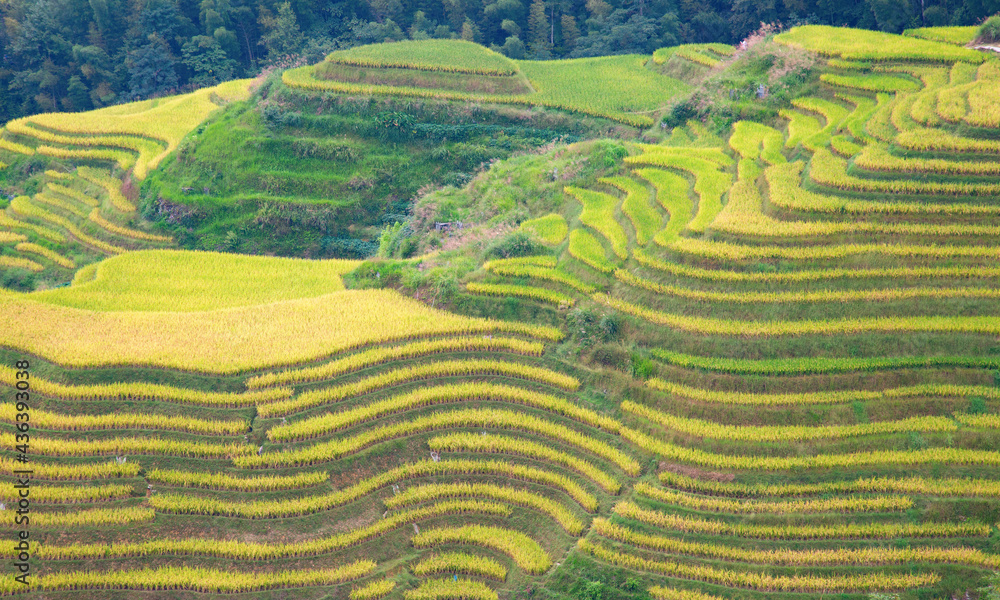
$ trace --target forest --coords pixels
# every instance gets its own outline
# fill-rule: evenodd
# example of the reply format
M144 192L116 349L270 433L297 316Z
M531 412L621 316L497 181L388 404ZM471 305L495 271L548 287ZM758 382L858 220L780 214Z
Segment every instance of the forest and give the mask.
M0 122L40 112L88 110L135 100L184 92L234 78L256 75L264 68L318 62L331 51L363 44L405 39L458 38L475 41L518 59L544 59L652 52L657 48L685 43L736 43L763 23L838 25L898 33L909 27L976 24L1000 9L1000 0L709 0L451 0L199 0L0 0L4 26L0 29Z

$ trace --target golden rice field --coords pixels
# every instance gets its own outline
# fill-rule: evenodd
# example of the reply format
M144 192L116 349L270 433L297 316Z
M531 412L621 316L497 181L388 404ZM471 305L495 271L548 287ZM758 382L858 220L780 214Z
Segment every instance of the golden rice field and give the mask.
M22 118L8 123L1 129L0 151L26 155L41 154L57 161L58 168L45 170L46 188L30 198L22 197L0 214L0 234L26 235L26 243L15 249L17 254L2 257L5 265L46 273L50 279L69 279L77 267L127 251L174 246L173 238L150 230L137 213L135 190L127 185L139 182L167 156L176 149L180 141L212 113L229 102L248 98L250 80L238 80L186 94L108 107L84 113L49 113Z
M653 598L869 597L959 597L964 577L976 580L1000 568L1000 553L988 540L997 524L1000 372L996 275L998 174L994 130L998 126L997 59L965 48L970 28L911 30L904 36L806 25L778 35L778 42L832 57L814 95L794 100L777 124L738 122L714 150L704 144L633 145L619 173L587 188L567 186L564 210L522 227L553 248L558 260L532 265L486 264L480 285L499 295L510 284L567 295L580 307L588 300L629 320L625 380L646 379L645 391L615 383L618 425L602 425L657 462L644 466L637 482L625 481L609 517L598 516L577 545L581 564L609 579L624 598L635 582ZM431 447L537 453L514 445L463 434L443 437ZM710 67L716 63L691 51L657 53L657 63L681 58ZM965 516L941 513L946 498L965 498L950 506ZM568 222L568 233L549 234L549 223ZM590 364L616 355L605 344ZM643 367L659 375L637 375L642 355L653 359ZM699 138L694 126L679 140ZM509 297L529 298L510 288Z
M30 414L32 584L28 590L7 577L0 592L50 598L199 598L476 599L841 600L963 598L1000 568L1000 254L998 210L997 100L982 91L997 82L997 61L956 43L966 32L915 30L901 36L805 25L781 34L777 41L833 57L811 95L794 100L773 123L736 122L723 140L695 121L675 130L671 145L622 141L627 155L591 180L551 181L562 204L525 217L518 230L538 239L538 255L481 261L456 293L487 316L471 316L391 288L349 289L361 261L297 259L174 250L130 214L128 189L113 172L90 168L47 174L45 189L2 212L4 257L76 274L71 286L28 293L0 292L0 440L0 499L6 534L15 535L20 412ZM32 118L9 132L11 145L33 127L53 139L84 134L145 140L168 152L195 118L173 122L166 115L208 109L209 97L194 95L115 108L72 124L58 115ZM497 77L525 74L540 95L554 65L516 62L482 52L408 52L403 45L333 53L340 64ZM584 113L633 115L665 82L615 102L621 87L593 96L567 85L548 97ZM643 88L635 56L570 64L562 78L628 66L618 81ZM660 58L725 69L726 48L689 48ZM97 250L64 256L53 250L63 239ZM20 552L10 543L0 553L12 565Z
M48 113L10 122L5 129L23 140L57 144L69 146L117 148L136 153L133 176L141 180L150 169L154 169L164 157L175 149L183 137L220 106L217 102L225 102L247 98L250 80L235 80L187 94L114 106L81 114L67 113Z
M211 114L227 103L248 98L251 80L237 80L187 94L112 106L84 113L48 113L15 120L3 126L0 151L31 155L38 153L58 161L58 169L45 170L46 188L31 198L24 197L0 214L0 233L15 232L28 237L27 243L15 249L18 255L2 257L7 266L49 273L51 279L67 279L77 267L131 250L171 247L175 244L173 238L150 230L137 214L135 191L126 191L125 183L138 183L169 154L176 150L180 141Z

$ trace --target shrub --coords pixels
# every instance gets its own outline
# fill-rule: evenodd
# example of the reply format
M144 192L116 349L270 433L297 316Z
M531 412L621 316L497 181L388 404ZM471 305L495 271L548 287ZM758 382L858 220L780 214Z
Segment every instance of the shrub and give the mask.
M445 174L442 179L442 183L445 185L450 185L455 187L459 187L463 186L473 179L473 174L457 171L452 171Z
M518 36L512 35L507 38L500 50L503 54L510 58L517 59L523 59L525 55L526 49L525 45Z
M621 332L622 326L622 317L617 313L613 312L608 314L603 315L598 323L598 327L606 341L614 340L618 338Z
M599 581L588 581L583 588L583 597L587 600L602 600L604 596L604 584Z
M568 313L567 318L571 335L585 346L592 344L595 334L595 324L597 317L592 309L579 308L573 310Z
M1000 600L1000 573L993 573L984 580L987 585L978 589L978 591L983 592L982 596L983 600Z
M909 437L908 444L909 449L914 450L921 450L926 449L929 445L927 441L920 433L916 432L911 432Z
M626 372L629 368L629 356L627 351L616 345L599 345L594 350L591 357L593 361L610 368Z
M674 104L663 118L661 127L669 128L673 128L684 125L688 121L700 117L699 103L697 98L691 97Z
M340 237L324 236L321 240L321 247L324 254L330 256L341 257L360 258L364 259L373 256L378 250L379 246L376 242L346 237Z
M382 231L380 235L377 256L381 258L391 258L401 253L404 241L412 235L412 229L408 223L402 223L398 221L391 225L387 225Z
M397 141L409 138L414 132L415 121L413 117L406 113L385 111L379 113L373 117L373 125L380 139L384 141Z
M384 260L376 260L363 262L349 277L356 287L363 288L394 287L400 284L405 266L403 262Z
M979 30L979 37L981 41L995 42L1000 41L1000 15L994 15L983 22Z
M268 130L275 131L284 126L298 124L301 114L295 114L284 111L281 107L271 102L261 102L259 109L261 119L263 124Z
M521 231L515 231L493 241L487 248L485 252L485 258L489 259L506 258L526 256L537 254L544 251L544 248L535 241L528 233Z
M615 168L628 153L628 150L622 145L615 142L603 141L598 143L594 154L595 164L600 167L607 169Z
M360 152L348 143L343 141L336 140L294 139L291 145L292 150L296 156L303 158L315 157L330 160L334 160L342 162L353 162L361 158Z
M11 269L4 273L0 282L1 287L17 291L26 292L34 290L35 286L35 274L29 271L22 269Z
M631 360L631 373L634 378L646 380L656 374L657 370L654 362L651 360L638 355L632 355Z

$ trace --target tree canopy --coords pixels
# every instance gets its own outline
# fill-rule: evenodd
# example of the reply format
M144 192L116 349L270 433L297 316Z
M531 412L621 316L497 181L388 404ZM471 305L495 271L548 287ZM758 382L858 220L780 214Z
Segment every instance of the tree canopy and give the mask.
M732 0L368 0L0 0L4 26L0 31L0 87L0 121L37 112L86 110L119 102L178 92L232 78L256 74L262 67L300 55L314 63L330 51L359 44L405 39L458 38L476 41L516 58L543 59L654 51L658 47L695 42L735 43L765 22L830 24L899 32L908 27L975 24L1000 10L999 0Z

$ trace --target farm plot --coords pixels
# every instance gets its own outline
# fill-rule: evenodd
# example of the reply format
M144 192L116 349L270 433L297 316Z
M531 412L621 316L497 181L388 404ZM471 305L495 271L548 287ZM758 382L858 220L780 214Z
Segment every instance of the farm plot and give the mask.
M995 542L1000 490L1000 382L996 191L1000 185L996 141L980 129L993 115L979 84L995 81L992 59L947 41L962 32L913 32L907 37L810 26L783 33L779 41L837 57L812 95L796 99L775 123L736 122L723 142L695 122L668 145L622 143L628 155L589 179L550 180L556 201L516 221L536 252L481 262L461 284L457 302L512 305L551 322L473 317L427 305L394 289L347 289L355 261L314 261L135 248L137 227L114 219L129 200L107 171L52 176L38 196L17 201L5 215L6 243L45 261L69 260L37 240L88 239L126 250L78 273L73 286L25 295L1 293L4 354L31 361L32 459L38 480L38 590L128 590L121 593L287 593L306 598L516 598L530 587L555 597L580 598L599 583L624 598L690 599L899 595L900 599L961 595L1000 568ZM434 46L354 49L329 59L344 68L402 69L460 77L525 77L540 96L553 64L526 64L436 41ZM637 93L624 100L560 88L575 110L631 115L654 97ZM623 65L638 74L636 57L569 63L566 78ZM0 458L0 500L12 500L17 461ZM0 409L0 438L12 446L18 417L11 407ZM21 368L8 361L0 372L3 389L18 389ZM867 61L867 72L842 61Z

